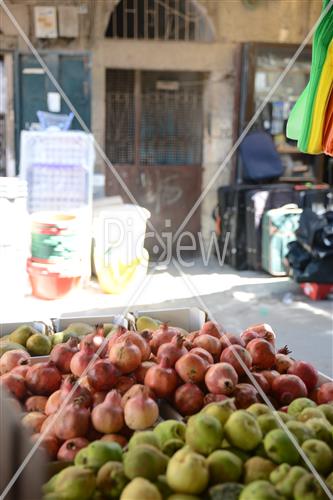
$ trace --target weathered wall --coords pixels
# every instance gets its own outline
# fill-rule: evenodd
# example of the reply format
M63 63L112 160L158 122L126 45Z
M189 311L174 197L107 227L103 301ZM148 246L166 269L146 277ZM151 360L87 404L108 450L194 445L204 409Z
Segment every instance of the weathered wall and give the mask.
M40 1L36 0L7 0L7 4L12 7L21 24L38 48L82 50L91 50L93 61L92 67L93 87L92 116L92 129L99 143L104 147L105 131L105 70L109 67L126 68L210 71L210 77L205 89L204 169L203 182L204 188L216 171L232 145L233 134L234 98L236 84L235 55L240 43L247 41L257 41L295 43L300 43L313 25L320 12L322 0L257 0L255 8L246 7L246 0L204 0L200 2L213 23L217 40L213 44L201 43L139 41L112 41L103 37L110 13L117 0L61 0L57 2L49 0ZM81 5L80 24L80 38L71 41L61 40L43 42L33 39L32 8L34 4L58 4ZM216 202L216 187L222 183L228 183L230 173L226 167L209 191L202 204L202 225L205 236L212 229L211 212ZM5 33L12 34L16 32L2 14L0 21L0 29ZM24 43L20 40L20 49L25 50ZM99 162L97 169L102 170L104 166ZM86 5L87 13L82 10L82 5Z

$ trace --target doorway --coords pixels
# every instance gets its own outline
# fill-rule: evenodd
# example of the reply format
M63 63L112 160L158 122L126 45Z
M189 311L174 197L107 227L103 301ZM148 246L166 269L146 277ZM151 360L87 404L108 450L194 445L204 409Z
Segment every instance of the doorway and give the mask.
M151 222L160 235L165 230L174 233L178 228L201 193L203 125L203 85L204 73L185 71L149 71L108 69L106 75L106 153L119 174L139 204L151 211ZM111 172L106 170L106 195L120 194L128 201L126 194ZM196 236L200 228L200 211L197 210L184 229ZM155 236L151 235L146 241L146 247L153 257L159 254L155 245L159 246ZM186 244L185 236L181 244Z

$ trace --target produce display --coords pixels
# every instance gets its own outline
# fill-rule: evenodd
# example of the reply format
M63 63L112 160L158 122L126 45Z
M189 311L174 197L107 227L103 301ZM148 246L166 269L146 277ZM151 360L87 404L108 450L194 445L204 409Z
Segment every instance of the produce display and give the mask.
M132 330L110 324L92 326L76 322L53 336L48 361L31 365L28 350L19 348L6 351L0 359L0 384L6 387L15 404L22 413L22 424L31 432L33 441L38 440L50 458L50 479L44 487L44 498L48 500L62 500L118 498L122 500L147 499L192 500L200 497L210 500L323 499L328 497L303 459L308 458L327 485L333 492L333 382L319 383L319 374L311 364L291 358L287 347L277 350L275 333L268 324L253 325L237 336L225 332L215 322L207 321L199 331L191 332L141 316ZM34 334L25 339L26 346ZM170 412L163 410L163 401Z

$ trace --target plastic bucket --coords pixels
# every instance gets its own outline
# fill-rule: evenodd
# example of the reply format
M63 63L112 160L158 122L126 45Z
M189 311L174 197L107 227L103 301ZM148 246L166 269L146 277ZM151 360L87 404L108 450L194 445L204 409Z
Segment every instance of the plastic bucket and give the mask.
M78 272L75 272L75 265L71 266L70 265L71 271L65 272L67 271L56 266L36 264L30 259L27 260L27 270L28 272L32 290L32 295L38 298L49 300L58 299L65 296L79 284L81 278Z
M120 293L132 283L139 275L144 276L147 271L149 257L148 253L144 248L144 242L146 230L146 222L150 216L150 212L144 208L139 206L127 204L113 206L109 209L101 212L94 223L94 238L95 242L94 255L94 260L97 276L102 289L108 293Z

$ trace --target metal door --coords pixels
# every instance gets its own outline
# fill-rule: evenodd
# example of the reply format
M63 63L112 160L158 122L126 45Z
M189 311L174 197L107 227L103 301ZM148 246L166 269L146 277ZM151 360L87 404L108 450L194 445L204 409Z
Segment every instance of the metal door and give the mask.
M185 72L107 70L106 116L106 145L107 153L117 171L139 203L150 211L153 225L160 234L164 231L176 231L199 196L201 188L202 164L203 105L202 99L203 73ZM126 194L109 170L107 173L106 191L109 195L120 194L127 199ZM194 233L195 238L200 228L200 210L197 210L184 230ZM146 247L151 250L155 248L154 255L159 253L156 249L157 239L153 237L146 240ZM181 242L185 244L186 237Z

